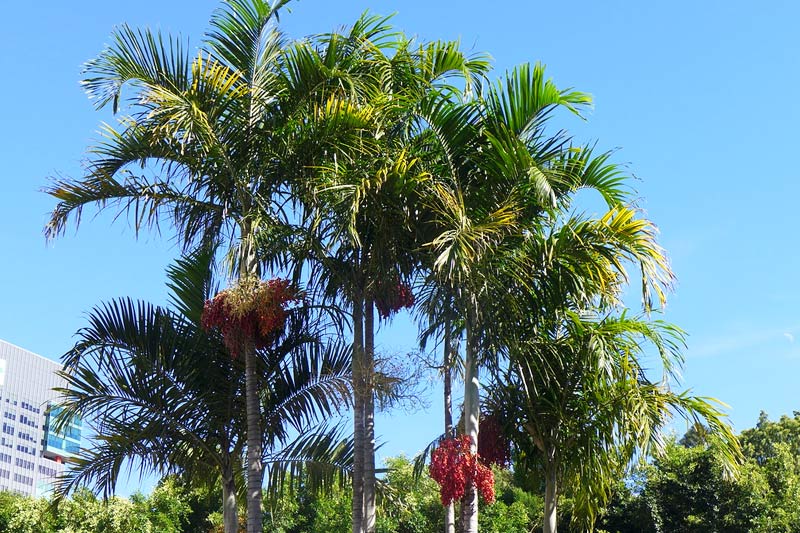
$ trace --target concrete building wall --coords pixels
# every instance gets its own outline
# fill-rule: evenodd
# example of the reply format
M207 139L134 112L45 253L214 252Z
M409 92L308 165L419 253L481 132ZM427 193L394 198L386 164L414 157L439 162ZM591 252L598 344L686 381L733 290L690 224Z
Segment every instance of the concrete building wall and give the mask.
M65 386L65 381L55 373L62 369L60 364L4 341L0 339L0 490L8 490L28 495L39 496L49 491L54 477L63 472L63 458L67 453L62 454L52 446L54 439L52 428L48 429L48 410L58 405L58 395L51 389ZM70 440L71 445L80 441L80 424L77 423L77 441L73 430ZM64 443L63 436L59 436L55 443ZM51 443L49 451L47 446L48 436Z

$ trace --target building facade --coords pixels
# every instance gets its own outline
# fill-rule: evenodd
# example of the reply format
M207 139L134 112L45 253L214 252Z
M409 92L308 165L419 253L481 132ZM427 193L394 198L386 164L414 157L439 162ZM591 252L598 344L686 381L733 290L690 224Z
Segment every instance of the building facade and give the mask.
M52 389L66 386L65 382L57 373L62 367L57 363L4 341L0 340L0 489L27 495L40 496L50 491L54 480L64 469L64 459L79 452L82 425L79 420L73 421L57 433L54 428L55 418L59 411L58 394Z

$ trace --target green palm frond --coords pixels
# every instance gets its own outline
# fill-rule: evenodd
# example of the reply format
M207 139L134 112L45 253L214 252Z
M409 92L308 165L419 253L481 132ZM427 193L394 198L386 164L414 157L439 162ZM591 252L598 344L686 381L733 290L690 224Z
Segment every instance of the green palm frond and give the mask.
M215 12L211 19L211 29L206 36L206 44L211 52L228 66L232 70L241 74L250 86L258 86L259 78L263 73L263 69L276 47L273 42L280 39L272 28L279 12L291 0L276 0L272 2L261 0L229 0Z
M90 325L79 332L80 339L75 348L64 356L66 388L62 389L64 409L60 415L62 421L75 416L92 421L99 440L79 456L64 487L69 488L80 482L94 480L105 492L114 487L123 459L137 459L150 471L195 468L197 463L220 466L225 460L220 451L218 439L223 438L225 452L236 439L229 428L213 430L227 425L225 412L242 409L241 402L227 403L234 371L220 341L210 339L168 311L132 300L118 300L96 308L89 315ZM186 452L187 446L194 450L194 460ZM223 357L214 359L212 353Z
M442 184L434 184L436 199L430 207L443 222L443 231L432 241L424 246L430 248L435 255L433 267L436 271L442 272L444 277L458 282L469 278L469 274L473 267L482 261L483 257L506 236L517 228L519 212L514 197L508 200L475 220L467 210L462 191L451 189Z
M282 440L286 433L286 427L302 433L321 421L330 420L350 405L350 374L352 350L349 344L340 343L322 344L314 342L305 342L298 353L292 354L288 361L281 362L279 373L269 382L269 393L265 393L262 404L265 438Z
M300 435L278 453L267 457L265 463L265 475L269 493L274 496L285 490L286 484L292 480L303 478L312 491L331 487L336 483L343 485L349 478L353 461L353 445L352 438L345 438L342 429L336 426L327 427L323 426L315 431Z
M161 216L165 210L176 223L181 223L183 228L182 243L188 247L198 238L221 233L223 226L222 216L224 208L216 203L199 198L183 188L176 188L169 182L149 179L145 176L139 176L123 171L124 181L108 175L94 175L82 180L56 180L44 190L59 201L52 213L45 230L47 238L53 238L64 232L71 216L79 225L83 210L86 206L97 205L101 208L117 206L115 218L125 214L131 216L136 232L145 227L159 229Z
M122 90L125 85L131 83L145 89L161 87L177 93L186 90L190 82L190 60L180 38L165 37L149 30L135 30L123 24L112 35L113 45L107 48L95 59L86 63L84 71L87 77L81 82L90 98L96 100L96 108L103 108L111 101L113 113L117 113Z
M641 271L642 291L645 310L653 309L653 297L663 306L666 293L672 286L674 277L665 254L656 239L657 230L648 219L636 218L636 210L626 207L615 207L598 219L588 219L575 215L564 220L555 219L549 226L545 225L527 235L513 254L504 258L511 266L506 271L513 275L513 283L529 287L536 287L542 297L549 295L563 304L570 302L588 302L598 297L609 305L617 304L621 288L628 280L628 270L631 266Z
M576 114L580 114L581 109L591 104L591 98L588 94L570 90L561 90L549 79L545 78L544 66L537 63L532 67L528 64L521 65L507 73L504 80L491 87L485 96L486 107L489 119L495 124L502 124L520 138L531 136L540 127L555 108L563 107Z
M145 473L180 473L216 479L224 469L238 466L244 444L243 368L229 357L220 337L200 329L198 321L185 319L198 313L211 284L209 270L213 256L211 250L199 250L177 262L168 272L177 308L190 312L185 316L151 305L123 298L97 307L89 315L89 325L79 332L79 342L64 356L66 388L62 389L65 410L59 415L62 424L76 416L91 421L98 437L72 461L70 472L58 485L63 492L88 483L107 494L113 491L125 461L133 461ZM272 471L285 466L289 474L300 467L314 470L322 481L346 470L351 452L338 431L314 430L321 422L330 420L350 403L350 346L322 343L314 336L316 329L302 319L294 320L286 337L264 358L262 420L266 443L264 459ZM289 443L288 433L296 432L302 436Z
M199 157L214 156L230 170L230 162L225 159L230 149L225 144L241 136L241 132L231 131L232 126L248 122L249 110L241 105L250 94L249 88L241 82L241 75L210 57L204 57L201 53L192 63L191 87L179 92L163 87L152 88L142 94L143 104L150 108L145 124L150 134L158 136L165 142L177 141L181 154L190 153Z
M558 181L566 185L565 191L573 192L582 188L586 188L599 192L610 209L624 203L630 192L626 185L626 177L621 168L610 160L614 152L605 152L595 155L593 146L585 146L583 147L571 147L559 158L551 160L550 167L550 173L563 177Z
M214 262L215 250L213 244L198 249L187 255L179 258L172 264L167 267L166 274L168 279L167 286L170 290L168 297L169 302L178 313L196 325L200 324L205 301L213 297L218 291L218 284L213 282L212 275L214 268Z
M490 57L486 54L475 54L471 56L466 56L461 49L460 41L435 41L426 44L420 48L419 54L420 58L419 67L422 78L432 85L440 88L461 91L461 87L451 87L449 84L455 81L464 85L463 89L465 96L469 96L480 93L486 81L486 76L490 67Z
M364 46L373 47L379 49L391 49L400 34L390 23L394 15L384 16L372 14L365 10L351 27L347 36L349 41Z
M435 92L421 102L416 113L424 122L424 126L433 138L435 143L430 155L441 159L437 175L452 181L463 177L465 167L469 165L468 161L477 145L478 119L480 108L473 101L463 104L455 104L439 92Z

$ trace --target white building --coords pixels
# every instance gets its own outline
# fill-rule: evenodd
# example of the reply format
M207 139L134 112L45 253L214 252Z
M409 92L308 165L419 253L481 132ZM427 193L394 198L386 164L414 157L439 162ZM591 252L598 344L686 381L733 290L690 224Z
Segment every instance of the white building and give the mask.
M48 492L55 477L63 471L63 459L79 451L81 428L80 420L71 424L60 434L53 431L53 415L58 412L57 400L58 394L52 389L65 386L65 381L56 374L62 368L60 364L4 341L0 339L0 489L28 495L40 496Z

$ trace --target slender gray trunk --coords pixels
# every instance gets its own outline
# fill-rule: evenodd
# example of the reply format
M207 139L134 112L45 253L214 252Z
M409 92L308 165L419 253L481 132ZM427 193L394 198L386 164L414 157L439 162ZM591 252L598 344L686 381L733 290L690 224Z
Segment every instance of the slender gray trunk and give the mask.
M374 332L374 301L371 296L365 299L364 322L364 369L365 373L364 408L364 469L363 473L364 481L364 533L374 533L376 524L375 485L375 431L374 427L375 419L374 386L375 373Z
M548 452L547 463L545 466L545 491L544 514L544 533L557 533L557 510L558 490L557 461L552 450Z
M262 517L262 488L263 480L261 414L260 409L256 355L254 343L249 339L242 347L245 364L245 385L247 429L247 451L246 455L247 479L247 492L246 496L247 510L247 533L259 533L263 532ZM259 275L259 268L251 237L251 227L247 224L243 224L241 229L242 233L242 251L240 269L240 278Z
M252 342L246 342L245 354L247 424L247 533L261 533L263 528L262 523L262 511L261 507L262 499L263 468L262 461L262 440L260 418L260 407L258 393L258 377L256 373L256 361L255 350Z
M226 467L222 477L223 511L223 524L225 533L238 533L238 510L236 498L236 489L233 474L230 467Z
M479 418L480 414L479 393L479 379L475 341L476 322L474 309L471 301L466 326L467 342L466 346L465 363L464 418L465 426L465 434L471 437L471 450L473 454L477 453L477 446L479 434ZM478 493L474 483L468 483L462 503L462 525L464 533L478 533Z
M445 435L448 439L453 434L452 419L452 383L451 368L454 357L454 345L452 341L452 320L448 317L445 321L444 344L443 370L444 392L444 411ZM445 509L445 522L444 533L455 533L455 505L452 501Z
M365 446L364 417L365 413L364 352L363 318L363 301L361 293L354 295L352 311L353 319L353 337L352 370L354 410L354 426L353 437L354 443L352 521L352 533L365 533L364 524L364 470Z
M445 533L455 533L455 526L456 528L455 519L455 504L456 503L452 502L445 507Z

